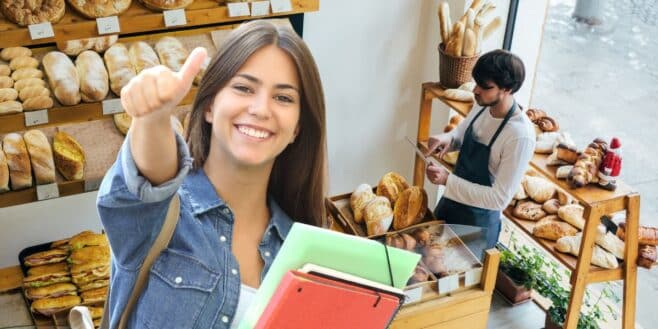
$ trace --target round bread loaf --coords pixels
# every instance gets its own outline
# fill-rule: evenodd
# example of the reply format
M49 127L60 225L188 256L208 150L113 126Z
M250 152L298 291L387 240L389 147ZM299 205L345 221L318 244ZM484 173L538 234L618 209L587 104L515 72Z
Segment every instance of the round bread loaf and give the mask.
M386 197L393 206L397 200L398 196L405 190L409 187L408 183L406 181L402 176L397 173L393 172L389 172L382 177L377 187L376 195Z
M427 209L428 199L427 194L424 189L417 186L411 186L402 192L395 203L394 212L393 230L400 230L412 225L419 223L422 219Z

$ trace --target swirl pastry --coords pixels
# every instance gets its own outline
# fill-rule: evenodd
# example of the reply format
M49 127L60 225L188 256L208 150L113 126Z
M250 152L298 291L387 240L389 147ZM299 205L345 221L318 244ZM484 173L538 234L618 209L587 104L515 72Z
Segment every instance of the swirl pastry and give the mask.
M547 115L545 111L537 109L531 109L533 108L526 110L526 115L529 117L530 121L534 121L533 122Z
M533 121L543 132L554 132L559 130L559 125L556 120L550 117L546 116Z

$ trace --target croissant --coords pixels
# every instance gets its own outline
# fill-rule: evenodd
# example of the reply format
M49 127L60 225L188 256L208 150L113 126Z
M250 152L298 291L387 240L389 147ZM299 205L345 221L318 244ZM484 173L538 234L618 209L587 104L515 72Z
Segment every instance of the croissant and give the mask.
M554 132L558 130L559 130L559 126L556 120L550 117L546 116L533 121L542 131L547 132Z

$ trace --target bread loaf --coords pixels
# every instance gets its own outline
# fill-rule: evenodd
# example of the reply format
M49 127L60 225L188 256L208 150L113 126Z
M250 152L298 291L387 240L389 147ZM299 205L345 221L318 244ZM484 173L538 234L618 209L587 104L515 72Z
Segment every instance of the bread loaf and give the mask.
M464 56L470 57L475 55L476 54L477 44L477 38L475 33L472 28L466 28L464 36L464 40L462 54Z
M152 10L160 11L185 8L193 2L193 0L139 0L144 6Z
M0 88L12 88L14 84L14 80L9 76L0 76Z
M464 90L456 89L446 89L443 94L443 97L452 100L460 101L465 102L472 102L474 98L474 94L472 92Z
M639 247L638 254L637 265L645 268L650 269L655 264L657 259L657 255L656 246L648 245L640 245Z
M18 93L15 89L11 88L1 88L0 91L0 103L7 101L12 101L17 99L18 97Z
M522 219L529 220L537 221L546 216L546 212L542 209L542 205L531 201L522 201L524 202L519 202L516 206L513 211L514 216Z
M32 167L34 172L35 180L37 184L47 184L55 182L55 168L51 146L46 136L42 131L34 129L25 132L23 137L25 141L30 157Z
M576 235L578 232L578 230L567 223L559 220L556 215L549 215L542 219L534 226L533 231L534 236L554 241L558 240L563 237Z
M12 59L9 65L12 70L18 70L24 68L34 68L36 69L38 67L39 63L37 59L30 56L19 56L21 57L16 57Z
M638 232L638 240L639 244L645 245L658 246L658 228L644 226L640 226ZM625 222L620 223L617 231L617 235L620 239L625 240L625 236L626 226Z
M21 26L26 26L46 22L56 23L63 17L65 10L65 5L64 0L18 0L14 1L0 1L0 10L7 19Z
M8 65L4 64L0 64L0 76L9 76L11 73L11 69Z
M583 229L585 224L585 220L583 217L584 212L584 208L580 205L576 204L569 204L563 206L558 209L558 215L561 219L570 224L576 227L581 230Z
M387 232L392 223L393 217L393 213L390 202L387 198L380 196L373 198L373 200L367 204L364 210L364 217L367 229L367 234L370 236L383 234Z
M562 143L559 143L556 148L557 154L557 158L566 162L570 164L574 164L577 160L578 156L578 151L574 148Z
M604 228L600 228L597 232L595 243L601 247L614 255L617 259L624 259L625 243L617 236L610 232L606 232Z
M131 0L116 0L112 1L102 0L89 0L85 1L75 0L67 0L70 6L72 7L86 18L93 19L101 17L118 16L130 7Z
M30 111L46 109L53 107L53 99L49 96L40 95L42 96L31 97L23 101L23 111Z
M2 146L0 143L0 194L9 190L9 170L7 162L7 159L3 150L2 151Z
M14 85L14 89L20 93L22 90L28 87L32 87L37 86L45 87L47 83L43 80L39 78L27 78L29 79L25 79L17 81L16 81Z
M523 183L526 192L530 198L539 203L543 203L552 198L556 191L556 187L549 181L545 179L540 177L531 176L527 176Z
M77 72L80 79L80 93L81 97L84 102L97 102L103 100L107 95L109 88L108 74L105 68L103 61L98 53L90 50L87 50L78 55L75 62Z
M5 135L3 141L3 149L7 158L12 190L18 190L30 187L32 186L32 177L30 159L23 137L17 133L10 133Z
M543 210L548 214L552 215L557 214L558 211L561 205L558 199L551 199L547 201L542 205L542 210Z
M428 198L427 194L423 188L416 186L411 186L403 191L398 197L394 207L394 211L393 230L400 230L412 225L420 223L424 217L428 206Z
M160 63L168 67L173 71L180 71L183 65L189 54L188 50L185 47L177 38L173 37L166 36L158 40L155 46L155 49L159 59Z
M31 86L23 88L18 95L22 102L28 99L40 96L50 96L50 92L46 87L42 86L34 85L36 86Z
M465 26L462 22L458 22L457 29L455 33L455 39L454 50L453 55L458 57L463 56L462 50L463 50L464 39L465 31Z
M3 101L5 102L0 102L0 115L12 114L17 113L23 112L23 107L21 103L16 101Z
M45 55L42 60L43 65L52 91L59 102L64 105L74 105L79 103L81 99L79 78L75 67L72 61L64 53L57 51L52 51Z
M360 223L364 222L364 211L365 207L370 201L377 196L372 192L372 187L367 184L360 184L350 196L350 206L352 210L354 217L355 222Z
M450 28L451 26L449 6L447 2L443 1L439 6L439 11L440 31L442 42L446 45L451 34Z
M57 44L58 49L66 54L70 56L76 56L86 50L93 50L98 53L102 53L106 51L109 47L116 43L118 39L118 35L114 34L115 35L110 35L97 37L74 40L68 40Z
M105 52L104 57L105 62L109 76L111 90L117 95L120 95L122 89L132 78L136 76L136 72L134 67L131 64L128 50L124 44L118 43L112 46Z
M120 133L124 135L124 136L127 135L129 129L132 121L132 117L123 111L122 113L118 113L113 115L113 120L117 129L118 129Z
M397 200L398 196L405 190L409 187L409 186L405 179L400 175L394 172L389 172L383 176L378 184L376 191L376 195L385 197L389 200L390 204L394 205Z
M5 48L0 51L0 58L5 61L9 62L15 58L17 57L28 56L32 56L32 53L30 49L25 47L19 46L17 47L9 47Z
M566 236L558 239L555 247L559 252L568 253L577 257L579 256L582 237L580 233L573 236ZM598 266L605 268L613 269L619 266L618 262L614 255L610 254L595 244L593 251L591 263Z
M23 79L32 78L42 78L44 73L40 70L36 68L29 67L25 67L17 70L13 72L11 76L14 81L18 81Z
M68 180L81 180L84 176L85 156L82 148L78 142L71 136L63 132L57 132L54 137L53 147L54 151L54 158L56 167L62 176Z
M156 66L160 64L158 57L152 47L145 42L141 41L137 41L130 45L129 52L130 61L136 73L140 73L144 69Z

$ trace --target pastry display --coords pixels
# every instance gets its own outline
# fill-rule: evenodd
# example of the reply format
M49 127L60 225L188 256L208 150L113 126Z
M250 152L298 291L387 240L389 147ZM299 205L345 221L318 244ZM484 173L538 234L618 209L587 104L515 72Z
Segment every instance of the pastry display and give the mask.
M53 144L55 165L57 169L64 178L68 180L79 180L83 179L84 175L85 157L83 149L77 141L73 137L66 133L61 131L55 134Z
M101 17L118 16L129 8L131 4L131 0L117 0L113 1L101 0L67 0L68 4L86 18L93 19Z
M56 23L62 18L65 12L65 4L64 0L2 0L0 3L0 11L4 17L20 26L24 26L46 22Z

